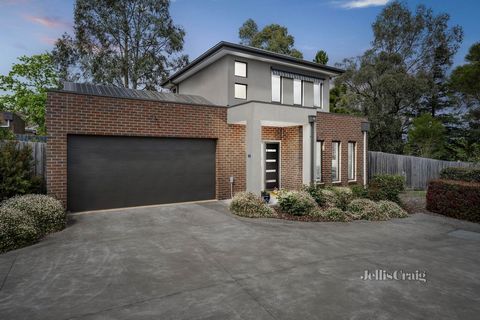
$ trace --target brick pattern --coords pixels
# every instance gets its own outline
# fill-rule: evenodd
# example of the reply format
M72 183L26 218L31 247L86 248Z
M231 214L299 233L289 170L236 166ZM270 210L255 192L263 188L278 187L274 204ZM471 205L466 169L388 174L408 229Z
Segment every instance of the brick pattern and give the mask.
M244 190L246 185L245 176L246 171L245 154L245 127L240 125L228 125L226 120L227 116L227 108L175 104L162 102L125 99L121 99L56 92L49 92L48 97L46 122L49 136L47 147L47 183L48 193L54 196L66 204L67 196L67 134L123 136L210 138L216 139L217 143L216 150L216 195L218 199L230 198L230 188L229 177L234 175L235 179L234 191Z
M296 127L287 127L283 128L277 127L262 127L262 140L272 140L281 142L280 159L280 171L281 175L280 179L281 187L287 189L296 189L302 186L303 176L302 169L303 171L302 142L302 126Z
M339 114L318 112L316 125L317 133L317 141L324 141L324 147L322 161L322 182L328 184L332 183L331 175L332 163L332 141L341 141L341 181L338 185L363 184L363 134L361 130L361 123L367 121L366 118L354 116ZM348 169L347 165L348 157L348 142L356 142L356 181L348 181Z

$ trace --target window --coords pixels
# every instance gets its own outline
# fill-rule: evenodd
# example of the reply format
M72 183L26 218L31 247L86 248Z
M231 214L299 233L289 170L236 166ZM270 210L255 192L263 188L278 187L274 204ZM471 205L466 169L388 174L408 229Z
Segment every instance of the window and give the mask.
M235 76L244 77L246 78L247 76L247 63L236 61L235 62Z
M316 150L315 165L315 181L317 182L321 182L322 180L322 166L323 158L322 160L323 150L323 141L317 141L316 144Z
M340 181L340 157L341 149L340 142L333 142L332 145L332 182L336 182Z
M301 105L302 103L302 80L296 79L294 79L293 84L293 88L294 104L297 105Z
M321 91L320 84L321 83L314 83L314 107L321 107L321 96L320 89Z
M349 142L348 145L348 180L356 180L356 172L355 167L356 169L356 143L354 142Z
M273 75L272 73L272 102L280 102L281 100L281 77L277 75Z
M245 84L241 84L235 83L235 98L240 99L247 99L247 85Z

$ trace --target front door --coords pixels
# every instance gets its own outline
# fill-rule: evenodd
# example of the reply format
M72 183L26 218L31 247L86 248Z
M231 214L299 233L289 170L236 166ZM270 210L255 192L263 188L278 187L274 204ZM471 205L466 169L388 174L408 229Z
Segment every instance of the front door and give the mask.
M279 143L267 142L265 145L265 190L272 190L279 187Z

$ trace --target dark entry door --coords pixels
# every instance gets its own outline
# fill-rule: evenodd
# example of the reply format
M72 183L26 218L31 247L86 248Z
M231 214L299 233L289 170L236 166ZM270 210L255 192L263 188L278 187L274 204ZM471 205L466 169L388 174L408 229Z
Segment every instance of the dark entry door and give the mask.
M126 207L211 199L215 199L215 140L207 139L188 139L136 137L82 136L68 136L67 164L68 180L67 186L68 206L69 211L79 211Z
M265 143L265 190L272 190L279 187L279 143Z

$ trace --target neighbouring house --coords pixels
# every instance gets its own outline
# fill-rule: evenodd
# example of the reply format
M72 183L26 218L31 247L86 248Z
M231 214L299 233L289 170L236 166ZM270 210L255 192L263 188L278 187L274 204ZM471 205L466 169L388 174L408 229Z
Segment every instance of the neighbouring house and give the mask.
M366 183L366 160L368 121L362 117L329 113L329 89L332 78L342 73L342 70L255 48L224 42L220 42L165 81L163 86L171 92L154 92L85 84L65 83L63 90L49 91L47 109L48 150L47 155L47 182L48 192L64 202L70 211L77 211L215 199L228 199L236 192L246 190L259 194L263 190L300 188L303 184L318 183L342 185Z
M24 134L25 132L25 123L23 119L19 116L16 114L12 112L0 112L0 128L6 128L11 131L15 134Z

